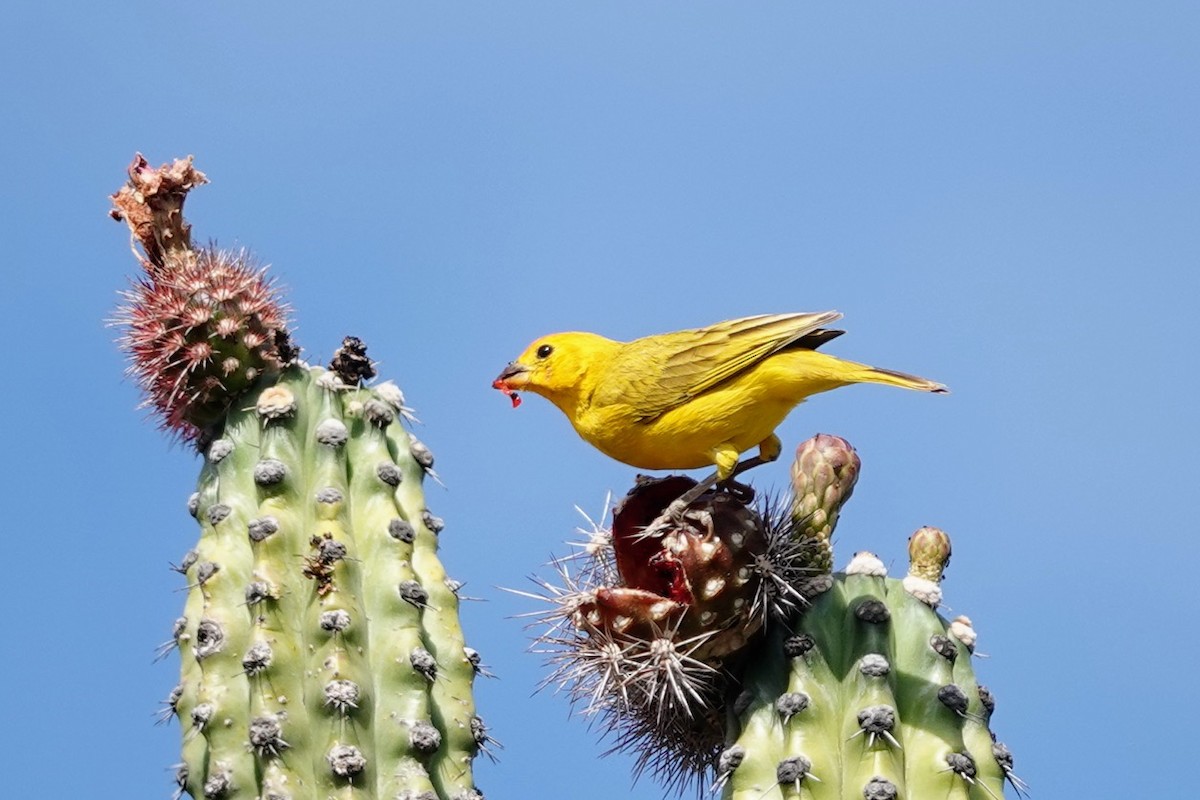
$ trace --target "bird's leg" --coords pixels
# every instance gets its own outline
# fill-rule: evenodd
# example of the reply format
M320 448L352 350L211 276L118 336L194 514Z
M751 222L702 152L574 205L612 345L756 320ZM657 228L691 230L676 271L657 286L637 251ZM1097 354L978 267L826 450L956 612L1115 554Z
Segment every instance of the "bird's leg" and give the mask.
M682 522L685 510L714 485L720 484L747 503L753 496L753 491L750 487L731 481L735 476L751 468L777 460L782 451L782 443L778 437L773 434L759 443L759 455L738 462L739 451L731 444L726 443L714 450L713 459L718 469L694 486L670 504L664 514L677 523Z
M738 462L726 477L719 484L743 503L750 503L754 498L754 490L744 483L739 483L733 479L745 471L774 461L784 449L784 443L773 433L758 443L758 455Z
M758 463L767 463L772 462L778 459L782 451L782 443L778 436L773 433L759 443L759 448ZM742 468L737 468L734 473L742 471Z
M719 481L717 485L718 489L728 494L733 498L744 505L748 504L752 502L756 494L753 488L749 484L741 483L731 478L724 481Z
M720 485L743 503L748 503L753 500L754 492L750 486L734 481L734 477L754 467L775 461L779 458L782 450L782 444L779 438L773 434L759 444L759 454L755 456L736 463L727 477L719 479Z
M676 523L682 522L687 508L720 480L720 471L711 474L691 488L678 498L669 504L663 516L667 516Z
M698 483L670 504L663 514L676 523L682 523L685 510L714 485L733 476L737 469L739 452L735 446L730 443L724 443L713 449L712 457L717 470Z

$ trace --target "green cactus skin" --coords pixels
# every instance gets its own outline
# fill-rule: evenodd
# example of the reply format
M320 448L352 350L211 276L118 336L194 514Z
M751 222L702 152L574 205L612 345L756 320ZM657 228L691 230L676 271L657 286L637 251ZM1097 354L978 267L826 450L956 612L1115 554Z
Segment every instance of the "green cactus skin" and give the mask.
M745 677L744 692L752 699L733 725L734 741L743 753L741 764L726 777L723 797L727 800L774 797L849 800L884 798L1002 798L1006 773L996 759L967 645L951 636L950 623L906 590L903 582L866 571L855 574L835 574L832 587L814 600L790 630L775 630L763 645L763 655ZM808 765L805 776L784 782L793 775L779 765L798 756ZM779 707L794 708L788 699L802 693L808 700L798 712L782 714ZM803 640L805 648L786 647L788 638Z
M378 390L347 387L325 369L294 367L229 414L222 429L209 446L194 505L202 535L187 573L189 590L181 642L182 690L175 707L184 728L185 789L195 798L419 797L462 798L474 796L471 762L483 744L472 698L473 667L457 620L458 601L437 558L437 520L429 514L420 488L425 469L413 455L413 441L395 420L401 410Z
M348 336L327 370L301 364L285 326L286 309L261 269L252 266L246 254L194 249L182 210L188 191L207 181L187 158L153 170L140 154L129 168L129 183L113 196L115 218L129 223L145 271L117 315L132 374L166 430L201 449L206 459L189 510L201 525L200 541L177 568L187 577L188 601L173 634L181 656L181 681L168 699L168 710L181 721L183 762L175 771L179 790L202 800L374 800L481 800L472 775L472 760L491 740L473 706L472 687L480 657L464 646L454 582L449 581L435 552L442 523L426 506L421 481L432 473L433 454L404 430L398 419L413 418L395 384L360 387L375 372L360 341Z

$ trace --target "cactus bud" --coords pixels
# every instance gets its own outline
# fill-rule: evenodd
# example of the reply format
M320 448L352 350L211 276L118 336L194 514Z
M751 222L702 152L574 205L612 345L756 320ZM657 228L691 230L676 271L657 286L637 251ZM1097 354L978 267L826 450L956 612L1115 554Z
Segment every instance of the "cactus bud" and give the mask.
M820 573L830 573L833 566L831 536L842 506L851 497L861 466L861 461L846 439L827 434L819 434L802 443L797 449L791 470L793 496L792 516L803 528L806 534L820 544L813 552L813 567Z

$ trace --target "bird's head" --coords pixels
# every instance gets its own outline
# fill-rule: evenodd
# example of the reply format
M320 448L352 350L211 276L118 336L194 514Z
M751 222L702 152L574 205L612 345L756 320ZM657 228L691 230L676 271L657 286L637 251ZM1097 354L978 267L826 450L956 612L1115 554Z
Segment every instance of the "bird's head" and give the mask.
M530 391L544 396L566 412L572 409L579 398L585 376L617 343L595 334L578 332L551 334L533 341L516 360L509 363L492 384L493 388L503 391L511 397L515 408L520 401L517 391Z

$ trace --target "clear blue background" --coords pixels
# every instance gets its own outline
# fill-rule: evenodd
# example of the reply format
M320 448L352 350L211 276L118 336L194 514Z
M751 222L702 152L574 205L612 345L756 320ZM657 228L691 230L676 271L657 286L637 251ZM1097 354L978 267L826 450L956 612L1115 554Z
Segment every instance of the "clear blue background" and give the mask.
M779 430L789 447L820 430L848 436L864 457L864 474L838 534L839 561L871 548L902 572L906 534L925 522L947 528L956 546L945 589L952 612L970 614L981 634L979 670L1000 701L994 724L1039 798L1174 797L1196 762L1195 595L1197 224L1200 220L1200 15L1195 4L1086 2L922 3L9 3L0 35L4 391L0 394L6 559L0 760L6 797L169 797L178 734L150 722L176 678L174 661L151 663L184 599L169 569L197 536L184 508L199 463L143 419L105 320L135 263L106 203L136 150L157 163L191 153L212 181L188 202L197 238L253 247L286 285L306 355L324 360L346 333L357 334L418 409L448 489L429 487L431 508L446 519L443 560L482 602L465 608L468 637L502 679L480 684L479 708L505 746L500 764L481 763L478 778L489 799L659 797L648 781L628 792L630 758L607 758L561 697L532 691L544 672L516 615L532 605L495 587L518 587L573 535L577 505L598 514L607 491L624 492L635 473L584 446L557 411L534 396L515 413L489 380L537 334L575 328L629 338L761 311L841 309L849 332L831 352L947 381L948 398L859 386L811 400ZM759 487L785 483L784 461L752 473Z

